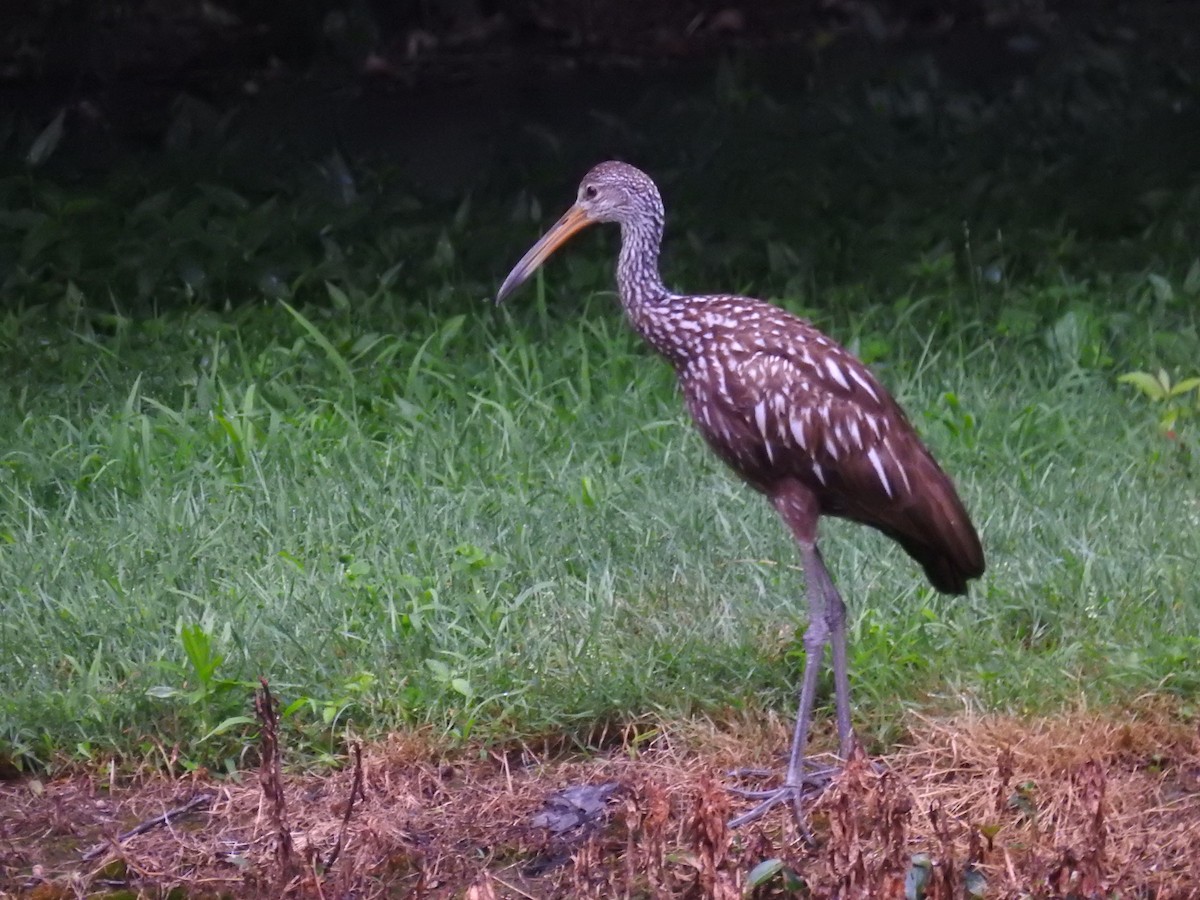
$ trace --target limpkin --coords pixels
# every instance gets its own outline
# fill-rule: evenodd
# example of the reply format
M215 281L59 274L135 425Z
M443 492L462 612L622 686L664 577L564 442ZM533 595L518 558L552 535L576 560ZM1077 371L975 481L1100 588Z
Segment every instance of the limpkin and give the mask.
M860 360L804 320L765 301L730 295L693 296L670 292L660 278L658 260L664 227L664 207L657 187L645 173L627 164L610 161L599 164L582 179L575 203L519 261L497 292L501 303L571 236L593 223L614 222L621 227L621 247L616 271L620 300L632 328L673 366L693 421L712 450L748 484L766 496L800 545L810 617L803 640L806 656L789 763L781 789L741 793L764 802L732 822L736 826L759 817L777 803L791 801L799 819L801 797L819 778L806 769L805 752L824 646L831 647L840 756L845 760L852 743L846 640L846 607L823 560L818 544L818 519L825 514L869 525L899 543L922 567L933 587L944 593L965 594L968 580L980 576L986 567L979 537L952 483L923 444L900 407Z

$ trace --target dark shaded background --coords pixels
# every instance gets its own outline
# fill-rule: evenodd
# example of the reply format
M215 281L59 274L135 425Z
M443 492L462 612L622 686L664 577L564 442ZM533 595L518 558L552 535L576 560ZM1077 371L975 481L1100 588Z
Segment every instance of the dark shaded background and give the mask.
M973 232L984 258L1005 241L1010 274L1042 264L1185 267L1198 232L1178 221L1200 203L1200 8L1193 2L1071 2L995 0L935 4L916 0L657 4L624 0L554 3L513 0L234 2L45 2L0 11L0 172L18 176L30 169L29 149L61 110L62 136L38 173L72 191L122 171L140 183L117 196L131 205L171 183L219 182L253 202L315 179L325 181L334 207L370 201L353 227L405 220L429 228L427 252L435 254L442 227L471 197L471 239L457 243L455 263L482 294L493 288L506 263L569 198L580 175L597 160L615 156L640 164L663 183L674 224L727 284L755 279L768 294L807 283L891 278L914 258ZM38 272L0 249L0 284L10 289L44 283L62 264ZM781 235L794 264L779 280L763 275L769 242ZM1146 234L1170 218L1174 231L1146 245ZM675 185L704 194L679 205ZM15 188L0 198L10 208L22 205ZM81 262L72 277L86 283L88 267Z

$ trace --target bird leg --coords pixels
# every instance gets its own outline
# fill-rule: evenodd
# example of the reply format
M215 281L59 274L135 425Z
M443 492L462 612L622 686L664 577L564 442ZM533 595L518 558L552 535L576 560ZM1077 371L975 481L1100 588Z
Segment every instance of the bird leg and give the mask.
M805 565L806 577L818 578L822 584L825 618L829 631L835 691L836 720L839 740L839 756L843 761L849 758L854 737L851 722L850 696L847 651L846 626L847 613L846 606L825 565L819 548L814 545L809 553L805 553Z
M826 644L830 645L834 674L836 713L840 757L847 759L853 740L851 721L846 632L846 607L832 580L817 544L817 527L820 511L816 496L799 481L787 481L778 485L770 495L772 504L788 526L801 549L809 611L809 622L803 639L806 655L790 755L783 785L776 789L764 791L734 791L744 796L763 801L751 810L731 820L730 827L736 827L754 821L778 804L790 802L797 822L802 828L801 802L806 792L818 792L826 786L838 767L811 769L807 766L806 751L820 670Z
M805 565L810 621L803 640L806 656L788 766L784 786L799 787L803 782L805 753L815 700L817 684L826 646L831 638L823 584L815 571L810 575L809 558L815 555L819 559L814 546L805 548Z
M815 701L817 685L826 645L832 643L835 672L835 683L838 687L838 715L839 735L844 751L849 747L850 733L848 678L846 670L845 607L833 586L815 543L802 543L809 613L809 623L803 639L806 655L789 761L783 786L765 791L732 790L742 796L763 800L759 805L730 821L730 826L735 828L756 820L778 804L791 802L797 822L801 822L801 801L807 789L821 790L836 769L832 768L807 771L805 754ZM844 708L837 675L839 665L846 692ZM843 717L845 721L845 735L842 727Z

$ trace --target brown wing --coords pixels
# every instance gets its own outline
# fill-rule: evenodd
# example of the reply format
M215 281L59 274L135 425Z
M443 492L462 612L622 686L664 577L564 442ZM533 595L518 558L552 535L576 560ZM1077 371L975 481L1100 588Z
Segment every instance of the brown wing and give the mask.
M791 478L801 481L817 496L822 512L870 525L897 541L923 567L934 586L945 592L964 593L967 579L983 574L984 560L978 536L951 482L921 442L899 406L858 360L805 323L790 319L785 338L773 327L762 337L741 341L740 352L724 343L721 357L680 373L692 413L707 441L732 468L759 490L771 495L773 487Z

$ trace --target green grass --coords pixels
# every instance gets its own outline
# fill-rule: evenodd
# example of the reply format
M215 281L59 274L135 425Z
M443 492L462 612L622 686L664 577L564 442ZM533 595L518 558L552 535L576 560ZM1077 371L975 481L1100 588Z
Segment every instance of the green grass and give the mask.
M647 715L670 717L789 706L802 655L797 640L780 647L780 627L803 626L802 580L792 545L766 504L727 475L688 427L668 371L628 335L612 296L583 292L558 268L559 289L524 293L511 313L466 301L459 313L384 293L355 312L268 304L221 315L198 310L59 328L34 316L9 316L3 342L38 379L13 393L0 425L10 437L0 461L0 576L6 607L0 626L0 747L26 765L114 751L156 758L177 743L191 763L236 757L253 682L264 675L290 707L289 720L315 753L334 752L344 725L369 733L428 724L451 738L501 739L564 731L585 739L599 723ZM852 666L860 725L885 741L901 707L1045 711L1081 698L1107 704L1155 690L1197 696L1200 611L1194 577L1200 557L1200 514L1186 448L1163 439L1152 409L1115 380L1116 358L1154 349L1154 322L1135 315L1124 330L1105 329L1114 294L1080 285L1069 293L1075 331L1099 335L1061 349L1062 314L1022 335L1000 334L980 298L975 325L937 325L957 287L881 305L846 290L828 328L881 355L874 362L958 482L981 528L991 568L967 599L933 595L912 565L883 539L839 522L826 526L827 554L852 611ZM1027 288L1043 311L1060 306L1047 288ZM1149 304L1146 292L1130 287L1125 308ZM1177 322L1195 329L1194 313L1175 311Z
M236 159L161 161L95 178L26 171L0 178L0 431L0 761L33 767L119 755L135 762L233 767L253 732L249 696L261 675L284 700L290 742L317 758L339 752L344 734L419 727L450 741L527 739L550 732L586 743L615 721L791 709L802 656L804 601L796 551L768 506L726 473L688 426L669 371L629 334L611 292L613 235L582 238L503 311L484 300L582 174L564 162L613 144L608 118L596 117L591 132L513 135L511 151L533 160L480 172L477 192L439 200L419 195L385 166L357 166L358 196L338 199L312 174L253 172ZM669 205L667 281L685 290L741 290L772 298L810 317L878 369L957 482L982 532L990 570L965 599L936 596L895 546L855 525L827 523L825 553L851 608L853 684L859 733L886 746L905 707L1051 712L1067 703L1121 704L1148 692L1175 694L1192 710L1200 690L1200 509L1195 482L1199 416L1179 401L1174 440L1163 435L1164 409L1117 379L1131 370L1197 376L1200 190L1183 144L1151 148L1172 166L1131 165L1179 124L1176 83L1138 56L1115 75L1113 59L1080 57L1041 70L1027 92L985 98L922 65L770 96L744 68L720 66L711 84L649 91L620 120L626 155L660 175ZM931 90L953 117L905 112Z

